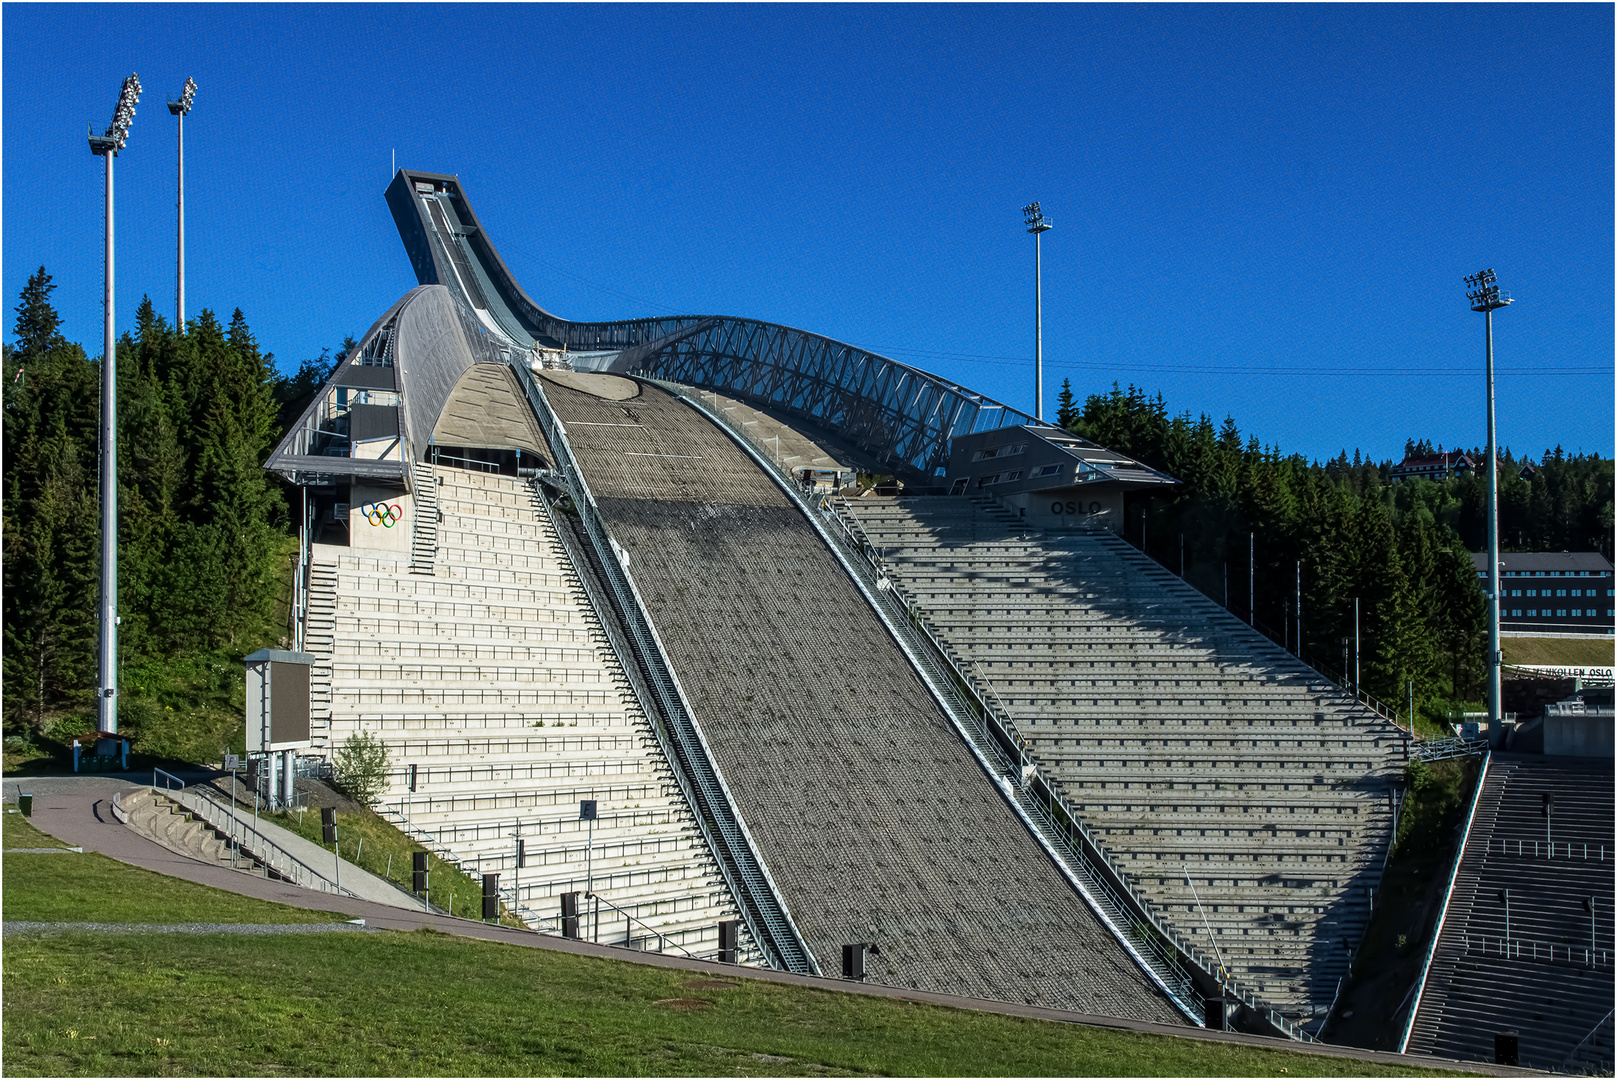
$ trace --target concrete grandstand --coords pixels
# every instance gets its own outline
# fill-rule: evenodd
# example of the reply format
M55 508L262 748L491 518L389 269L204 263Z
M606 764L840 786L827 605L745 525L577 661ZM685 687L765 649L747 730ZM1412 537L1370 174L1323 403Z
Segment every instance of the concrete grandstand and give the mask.
M399 171L386 194L419 283L363 336L266 464L306 494L299 647L316 656L316 749L327 754L356 730L383 738L394 762L383 811L475 872L497 873L509 909L540 929L559 931L562 894L592 892L604 905L600 940L716 956L720 921L741 923L740 960L834 975L846 945L866 948L865 975L880 983L1161 1021L1225 1023L1308 1039L1324 1020L1366 924L1389 840L1393 783L1408 754L1407 735L1117 539L1125 491L1172 485L1173 479L929 373L802 330L710 315L578 324L547 314L516 285L454 176ZM827 497L854 470L893 474L916 497ZM584 800L599 805L599 821L579 820Z

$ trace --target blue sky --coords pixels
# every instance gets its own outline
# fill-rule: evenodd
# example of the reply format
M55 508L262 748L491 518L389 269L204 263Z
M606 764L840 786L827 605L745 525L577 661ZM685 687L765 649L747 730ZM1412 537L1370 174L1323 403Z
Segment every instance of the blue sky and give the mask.
M107 124L123 76L137 70L146 89L117 171L117 320L126 329L142 293L173 318L175 122L163 106L192 75L200 87L187 127L187 311L243 309L260 342L288 366L368 327L414 280L383 198L395 149L399 166L459 175L497 247L531 296L558 316L583 320L677 313L737 314L802 327L916 364L1019 407L1032 406L1033 250L1019 208L1037 198L1056 227L1042 237L1047 414L1063 377L1083 396L1121 382L1163 392L1172 411L1206 412L1289 452L1397 457L1410 436L1461 446L1484 442L1483 319L1465 304L1463 275L1491 266L1518 303L1495 316L1500 439L1518 451L1613 452L1613 7L1609 5L816 6L6 5L3 9L3 282L8 320L26 276L42 263L54 276L67 336L100 353L102 167L85 146L86 123Z

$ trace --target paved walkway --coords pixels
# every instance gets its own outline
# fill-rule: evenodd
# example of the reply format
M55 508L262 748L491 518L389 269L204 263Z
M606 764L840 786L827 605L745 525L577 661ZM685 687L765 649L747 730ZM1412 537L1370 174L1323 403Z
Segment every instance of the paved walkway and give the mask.
M112 792L144 786L138 777L53 777L4 782L4 801L13 803L19 790L35 794L32 823L41 830L64 841L135 866L228 891L310 910L336 912L349 919L364 918L366 929L416 930L430 929L449 934L547 950L678 969L731 978L737 977L1037 1019L1325 1055L1395 1065L1456 1069L1488 1075L1513 1076L1552 1075L1488 1064L1313 1044L1300 1044L1280 1039L1131 1020L1033 1006L845 981L598 945L437 914L414 912L356 898L315 892L201 863L177 854L117 823L110 812Z

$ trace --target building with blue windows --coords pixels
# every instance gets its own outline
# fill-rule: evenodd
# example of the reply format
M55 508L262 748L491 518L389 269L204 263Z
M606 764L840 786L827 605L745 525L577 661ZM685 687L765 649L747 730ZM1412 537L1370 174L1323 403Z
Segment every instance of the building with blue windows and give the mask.
M1592 633L1612 634L1617 628L1617 590L1614 586L1612 564L1599 552L1538 552L1501 554L1501 624L1504 631L1577 634ZM1483 553L1472 555L1480 579L1486 579L1487 555Z

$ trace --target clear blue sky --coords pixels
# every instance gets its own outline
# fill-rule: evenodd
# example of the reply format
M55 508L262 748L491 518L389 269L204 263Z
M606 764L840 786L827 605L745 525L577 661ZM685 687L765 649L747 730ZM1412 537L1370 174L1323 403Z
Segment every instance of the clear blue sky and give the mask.
M1613 451L1613 6L1606 4L987 6L6 5L3 10L3 281L8 341L18 290L41 263L54 275L67 336L100 354L102 168L85 146L86 123L107 124L123 76L138 70L146 90L117 171L117 321L127 329L142 293L173 317L175 126L163 105L193 75L201 86L187 126L187 311L243 309L261 344L288 366L367 328L414 280L383 198L395 148L400 167L459 174L495 244L532 297L565 319L711 312L779 321L887 353L1024 408L1032 405L1033 243L1019 209L1037 198L1056 227L1043 236L1047 414L1064 376L1082 396L1120 381L1164 393L1171 410L1234 416L1244 432L1317 458L1345 450L1397 458L1409 436L1463 446L1483 443L1483 318L1467 310L1463 275L1490 266L1519 303L1495 316L1501 441L1517 451Z

